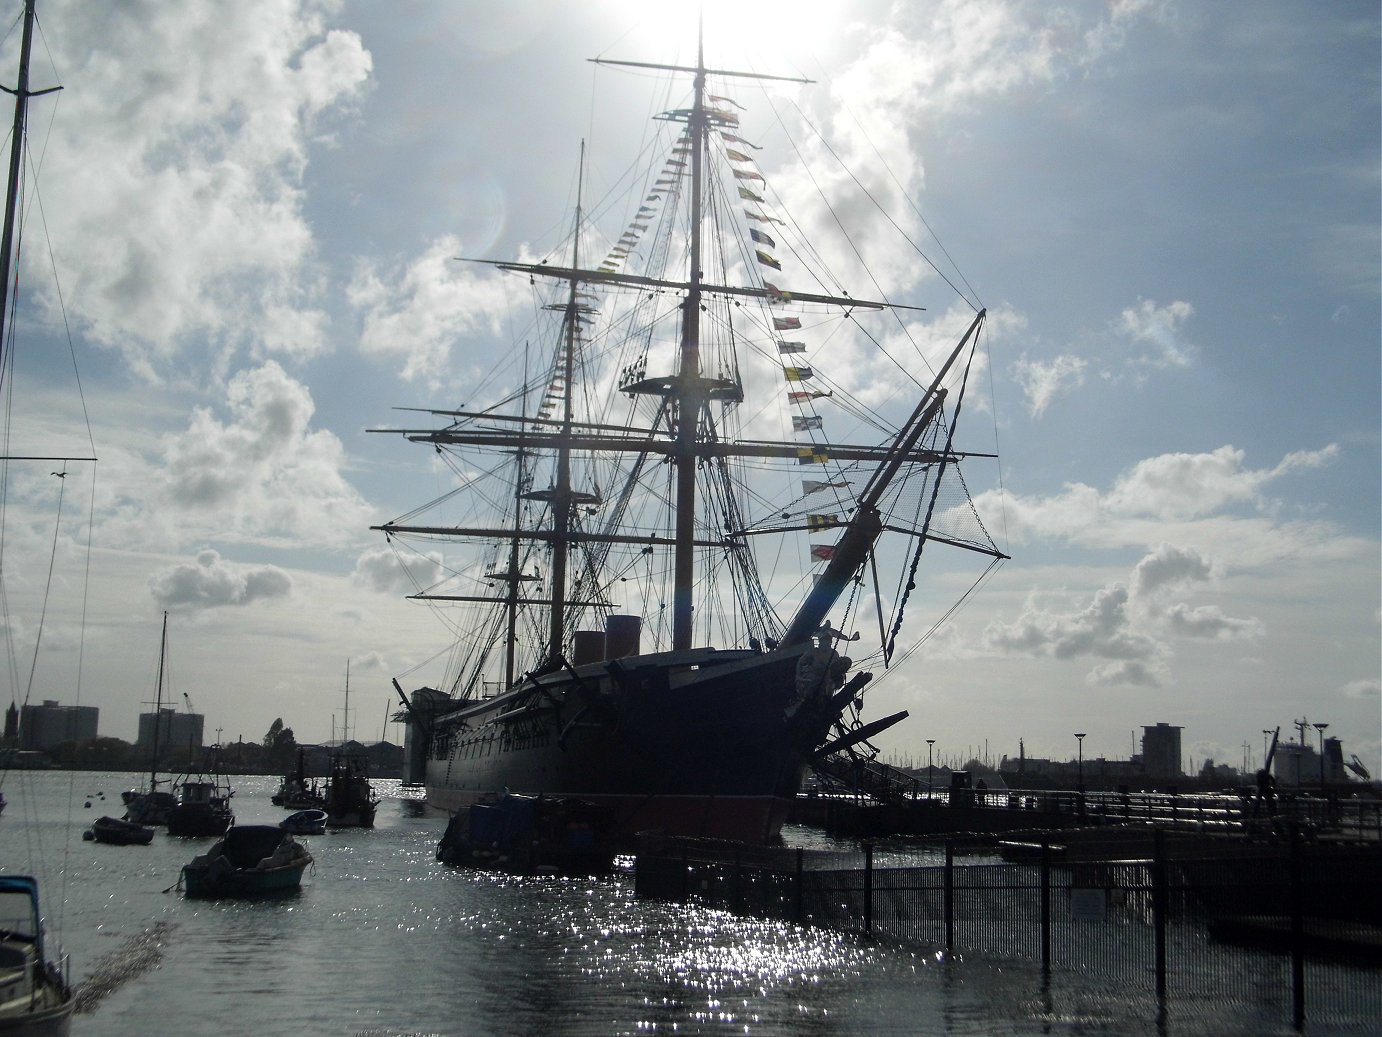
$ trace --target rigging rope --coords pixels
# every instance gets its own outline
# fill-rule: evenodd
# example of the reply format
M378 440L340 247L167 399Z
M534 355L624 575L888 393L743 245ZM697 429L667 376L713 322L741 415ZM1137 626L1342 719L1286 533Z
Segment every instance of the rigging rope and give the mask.
M944 450L936 471L926 515L909 571L904 595L898 605L894 623L885 650L885 660L890 660L895 648L896 638L902 624L906 608L911 592L915 587L915 577L926 541L944 473L950 462L954 433L962 406L975 348L971 346L962 379L953 417L948 426Z

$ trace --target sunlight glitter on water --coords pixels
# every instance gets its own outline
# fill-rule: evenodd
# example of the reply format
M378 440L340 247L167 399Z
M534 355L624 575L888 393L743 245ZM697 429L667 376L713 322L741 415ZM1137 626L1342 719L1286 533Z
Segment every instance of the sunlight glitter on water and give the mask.
M734 1034L773 1037L910 1034L985 1035L1152 1035L1168 1037L1277 1033L1252 1006L1205 1003L1158 1021L1154 1009L1117 988L1082 982L1066 990L1043 991L1036 969L939 954L934 946L905 948L820 929L740 917L707 908L638 899L628 873L593 879L528 879L443 866L433 856L446 819L407 802L385 800L373 831L347 830L307 840L317 862L296 899L270 903L195 902L164 890L176 881L179 867L207 844L158 836L150 847L115 848L80 841L91 814L68 816L68 774L39 775L38 822L6 813L5 851L31 841L51 848L45 860L67 900L46 906L78 980L92 981L92 1007L73 1024L75 1037L139 1037L168 1032L203 1032L213 1020L233 1019L236 1033L503 1035ZM252 778L237 782L236 811L240 823L275 823L284 815L267 800L278 779ZM100 991L102 959L110 959L110 988ZM150 932L159 933L157 964L148 959ZM120 787L120 776L102 776L106 788ZM851 849L820 837L821 849ZM904 854L908 848L883 846L878 852Z

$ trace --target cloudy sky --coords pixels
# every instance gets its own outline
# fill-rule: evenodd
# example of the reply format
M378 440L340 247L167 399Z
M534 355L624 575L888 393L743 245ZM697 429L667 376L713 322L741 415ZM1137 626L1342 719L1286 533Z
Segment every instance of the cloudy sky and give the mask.
M1142 724L1181 724L1190 761L1261 759L1263 729L1321 720L1379 774L1379 583L1379 19L1377 5L1278 0L1228 8L1173 0L764 3L704 5L710 62L815 79L780 94L840 148L903 189L991 316L978 451L997 446L1001 463L966 476L1010 561L868 706L913 713L881 746L924 763L928 737L944 759L977 751L1070 758L1080 729L1087 757L1126 757ZM687 61L685 6L628 0L411 3L263 0L254 4L42 1L31 86L64 88L32 103L17 351L6 384L14 453L75 458L13 465L6 530L5 622L17 652L5 696L100 706L102 733L130 739L154 689L161 613L170 612L171 685L225 740L259 738L279 716L304 740L327 739L340 724L349 659L353 735L379 736L397 675L407 687L429 680L448 646L447 628L423 606L400 599L413 585L370 527L446 491L446 476L421 449L364 430L397 421L393 407L463 404L484 355L506 344L496 282L450 257L516 258L552 241L568 219L579 140L589 141L591 179L609 184L645 141L653 81L589 64L589 57ZM954 295L899 253L892 273L919 304L946 313ZM4 68L14 68L18 5L8 0ZM748 109L745 135L772 136L771 112ZM942 572L936 594L964 589L960 573ZM30 663L39 614L47 609L37 667Z

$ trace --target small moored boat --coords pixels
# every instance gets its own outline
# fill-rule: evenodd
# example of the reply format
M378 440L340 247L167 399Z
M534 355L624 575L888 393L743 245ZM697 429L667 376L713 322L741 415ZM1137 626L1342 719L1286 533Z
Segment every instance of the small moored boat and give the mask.
M296 771L287 775L282 779L279 789L271 798L274 805L297 811L320 808L324 805L325 797L317 788L315 782L306 776L305 752L301 747L298 751L298 761Z
M189 768L174 785L177 801L167 820L169 834L176 836L214 836L223 834L235 821L228 801L235 794L219 770L219 747L213 747L206 766L200 769Z
M167 721L162 707L167 646L167 614L165 611L162 626L155 707L151 729L150 771L147 785L126 790L121 795L126 809L125 820L140 825L167 825L170 816L177 804L177 798L169 791L159 789L160 784L166 784L167 779L158 779L158 768L160 733Z
M319 835L325 833L327 822L327 815L324 810L316 809L305 809L292 814L281 822L278 827L284 831L296 835Z
M68 1033L75 1004L74 996L63 970L45 955L37 882L30 876L4 875L0 877L0 1034L64 1035Z
M89 833L96 842L112 845L148 845L153 838L154 828L109 816L102 816L93 823Z
M302 873L314 860L305 847L295 841L290 833L271 825L234 826L204 854L197 856L181 870L182 883L187 897L250 897L295 891L300 888Z

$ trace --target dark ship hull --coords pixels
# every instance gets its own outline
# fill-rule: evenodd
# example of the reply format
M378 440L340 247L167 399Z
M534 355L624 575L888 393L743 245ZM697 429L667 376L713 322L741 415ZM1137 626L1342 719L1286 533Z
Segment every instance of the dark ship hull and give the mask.
M830 721L829 702L848 663L831 652L833 666L809 645L772 653L703 649L613 659L531 679L505 695L466 704L432 697L430 717L418 708L424 697L414 696L413 751L426 746L425 782L429 804L452 812L507 792L582 799L612 812L618 834L627 839L640 832L764 842L778 836L814 749L822 743Z

